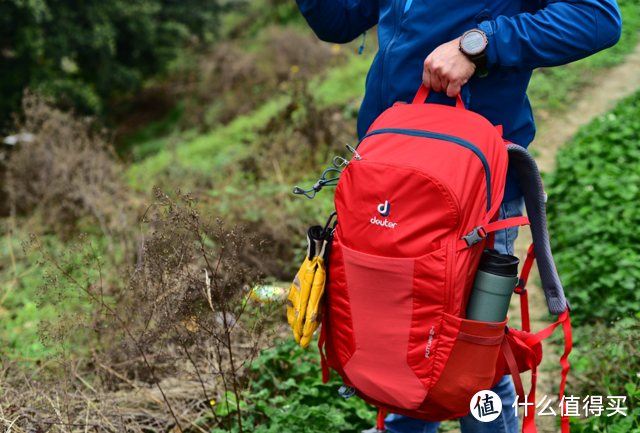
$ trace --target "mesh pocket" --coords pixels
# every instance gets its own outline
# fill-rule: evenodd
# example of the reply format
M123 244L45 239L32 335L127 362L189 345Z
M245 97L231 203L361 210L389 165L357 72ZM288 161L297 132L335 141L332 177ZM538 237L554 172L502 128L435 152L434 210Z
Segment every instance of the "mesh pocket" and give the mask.
M499 323L491 323L466 320L447 315L449 321L459 322L456 339L443 371L438 380L429 392L430 397L441 406L453 412L468 412L472 396L478 391L490 389L495 376L497 358L500 351L500 345L504 337L504 331L507 321Z

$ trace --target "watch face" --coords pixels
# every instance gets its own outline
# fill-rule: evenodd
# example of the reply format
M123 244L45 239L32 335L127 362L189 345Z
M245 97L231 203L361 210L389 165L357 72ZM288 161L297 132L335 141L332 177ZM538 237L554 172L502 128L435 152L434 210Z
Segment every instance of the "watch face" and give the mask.
M474 31L466 34L463 38L461 42L461 46L465 53L472 56L476 55L480 53L485 49L486 43L483 34L478 31Z

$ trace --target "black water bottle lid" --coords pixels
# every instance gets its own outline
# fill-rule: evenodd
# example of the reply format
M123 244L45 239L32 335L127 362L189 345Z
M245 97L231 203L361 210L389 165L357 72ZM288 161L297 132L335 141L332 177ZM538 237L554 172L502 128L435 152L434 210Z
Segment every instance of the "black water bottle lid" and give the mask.
M478 269L498 276L509 277L517 277L519 260L517 257L511 255L499 253L496 249L487 248L483 250Z

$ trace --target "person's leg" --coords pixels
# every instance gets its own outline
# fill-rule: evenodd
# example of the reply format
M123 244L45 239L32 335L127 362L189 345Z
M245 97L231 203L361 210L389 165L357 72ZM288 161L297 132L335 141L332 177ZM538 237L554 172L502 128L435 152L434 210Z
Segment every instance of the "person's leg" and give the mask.
M385 419L385 423L386 431L390 433L436 433L441 422L436 422L426 421L395 414L390 414Z
M461 433L518 433L518 420L511 406L516 398L514 387L509 376L504 376L492 390L500 397L503 404L503 410L500 416L492 422L484 423L477 420L470 413L460 419ZM436 433L440 423L420 420L401 415L389 414L385 420L387 431L391 433ZM494 246L501 254L514 254L514 242L518 235L518 227L513 227L496 232ZM524 198L520 198L501 204L499 220L523 215L524 205Z

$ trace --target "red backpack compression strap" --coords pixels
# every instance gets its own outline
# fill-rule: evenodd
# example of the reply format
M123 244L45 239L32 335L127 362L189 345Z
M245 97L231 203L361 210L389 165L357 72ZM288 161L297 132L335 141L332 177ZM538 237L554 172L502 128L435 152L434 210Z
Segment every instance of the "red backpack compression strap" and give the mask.
M559 393L561 400L564 395L564 391L567 377L570 366L568 361L568 357L572 349L572 332L568 308L559 316L558 321L524 341L525 344L531 347L549 337L557 327L558 325L562 324L565 344L565 349L563 354L560 359L560 363L562 367L561 383L560 386ZM566 401L564 401L561 416L561 423L562 433L569 433L569 419L566 415Z
M522 216L520 217L509 218L490 223L488 221L484 221L481 225L472 230L468 235L462 237L456 244L456 252L470 247L477 242L486 238L488 234L496 231L511 227L518 226L530 225L529 218Z
M529 394L525 395L517 363L508 340L510 338L522 342L522 341L507 334L501 345L502 352L509 368L517 395L517 402L525 406L525 416L523 420L523 433L537 433L535 422L535 407L530 412L528 406L535 404L535 400L537 377L537 359L534 351L530 349L526 352L526 356L524 360L532 372L531 381L531 388Z
M380 408L379 411L377 419L377 429L382 432L385 430L385 418L388 412Z
M528 250L526 259L523 266L518 284L514 290L516 294L520 295L521 309L521 314L522 330L530 333L530 323L528 299L528 294L526 290L529 274L535 259L535 253L533 245L532 243Z
M532 372L531 387L529 394L525 396L516 361L506 338L502 343L502 351L513 379L519 402L525 404L525 416L523 422L523 433L537 433L535 422L535 407L530 412L527 406L531 405L535 405L535 398L537 375L537 365L535 353L532 350L527 352L525 360ZM551 335L558 325L562 324L565 341L565 350L560 360L562 368L559 396L563 398L569 367L568 356L572 348L572 333L568 307L565 312L560 315L558 321L527 339L521 342L530 348L547 338ZM563 405L561 411L561 429L562 433L570 433L569 418L566 414L567 412L566 401L563 401Z
M562 323L565 343L565 350L560 360L562 368L561 379L561 383L559 393L561 400L563 396L569 368L568 356L572 349L572 333L568 307L567 310L559 316L558 321L541 331L535 334L523 342L527 346L532 347L551 335L558 325ZM524 331L530 332L530 324L528 302L528 298L526 290L526 286L528 279L535 257L535 251L532 243L527 253L527 257L523 266L519 283L515 290L517 294L521 295L521 313L522 327ZM519 399L522 399L524 395L519 377L516 379L519 373L517 369L514 370L515 360L509 347L503 348L503 352L506 360L511 372ZM535 403L535 379L537 376L537 370L535 360L530 364L529 355L525 361L532 371L532 387L527 400L532 397ZM534 422L527 419L533 420L533 416L527 416L523 422L523 433L533 433L537 432ZM561 423L562 433L569 433L569 419L566 415L566 401L563 405L561 415ZM520 382L520 387L518 387L518 382Z

